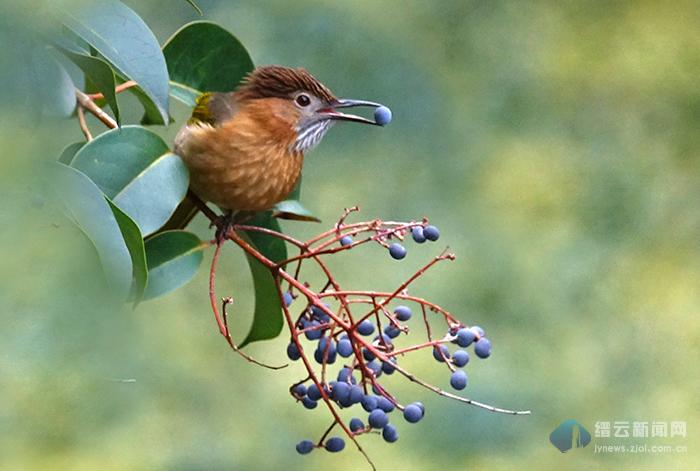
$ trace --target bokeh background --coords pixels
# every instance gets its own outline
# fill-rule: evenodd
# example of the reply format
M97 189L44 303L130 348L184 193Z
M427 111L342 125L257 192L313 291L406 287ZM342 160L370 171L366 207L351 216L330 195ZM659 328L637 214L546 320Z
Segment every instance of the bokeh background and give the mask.
M698 469L700 408L700 132L700 4L696 2L631 2L359 1L346 2L198 0L206 16L236 34L258 64L275 63L306 67L339 95L380 101L392 107L395 121L385 129L338 125L307 159L302 200L329 226L345 206L360 205L363 218L408 219L428 216L443 232L438 244L409 247L409 257L399 264L377 249L359 250L334 261L334 268L347 287L380 289L395 286L445 245L458 254L457 262L442 265L417 284L413 292L438 302L469 324L483 325L495 345L491 359L470 363L469 397L503 407L533 409L528 418L497 415L440 398L393 376L388 384L405 402L422 399L428 414L418 426L397 419L401 440L392 446L373 436L361 441L380 469ZM308 411L293 402L285 389L302 373L299 364L278 372L252 367L230 352L216 330L207 302L204 270L185 288L132 310L110 308L89 242L63 219L45 188L40 162L56 158L62 147L80 138L76 122L40 119L21 99L22 77L12 76L22 52L20 25L44 22L36 1L4 4L0 137L1 144L0 267L0 469L155 469L180 470L367 469L362 457L350 447L338 456L319 451L302 458L292 448L302 438L316 439L330 422L325 410ZM592 440L596 443L688 446L686 453L593 454L592 446L562 455L548 441L549 432L569 417L579 420L593 434L595 421L687 421L688 438ZM199 17L183 0L127 1L151 26L161 42L183 24ZM244 260L233 250L227 251L220 286L238 298L235 323L241 339L250 322L251 288ZM427 353L410 364L421 376L447 388L449 375ZM249 346L250 353L270 362L283 362L285 337ZM321 230L322 225L285 222L285 230L302 238ZM175 125L158 130L171 139L188 110L174 104ZM125 122L139 120L139 107L124 96ZM204 238L208 232L204 220L193 225Z

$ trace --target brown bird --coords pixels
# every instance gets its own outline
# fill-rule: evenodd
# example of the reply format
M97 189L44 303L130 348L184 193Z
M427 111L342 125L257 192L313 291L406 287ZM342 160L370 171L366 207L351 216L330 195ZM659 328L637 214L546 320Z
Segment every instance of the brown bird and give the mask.
M227 212L258 211L270 209L290 193L300 176L305 153L317 145L334 123L341 120L377 125L387 124L386 120L373 121L359 116L343 113L339 109L358 106L367 106L387 109L376 103L359 100L339 99L325 86L304 69L275 66L261 66L250 73L235 91L227 93L205 93L200 97L189 121L179 132L175 140L174 151L183 158L190 172L190 190L203 200L214 203Z

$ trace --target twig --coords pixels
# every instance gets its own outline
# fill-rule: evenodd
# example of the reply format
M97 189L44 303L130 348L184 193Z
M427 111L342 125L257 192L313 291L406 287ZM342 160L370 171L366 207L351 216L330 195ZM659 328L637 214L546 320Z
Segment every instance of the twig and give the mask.
M233 302L232 298L228 297L222 299L222 307L223 317L219 314L218 305L216 298L215 290L216 270L222 245L222 243L216 243L214 255L213 255L209 278L209 293L210 301L220 333L222 334L231 348L237 353L250 362L269 369L276 370L284 368L288 366L287 364L278 366L274 366L266 364L255 359L249 355L241 351L232 339L226 321L228 304Z
M115 87L115 93L120 93L128 89L138 85L134 80L129 80ZM87 95L93 100L104 99L104 93L97 93Z
M114 129L118 127L117 122L103 110L98 106L94 102L89 96L76 88L76 98L80 106L92 114L104 124L108 127Z
M84 110L83 106L79 104L77 107L77 114L80 128L88 142L92 141L93 137L86 122Z

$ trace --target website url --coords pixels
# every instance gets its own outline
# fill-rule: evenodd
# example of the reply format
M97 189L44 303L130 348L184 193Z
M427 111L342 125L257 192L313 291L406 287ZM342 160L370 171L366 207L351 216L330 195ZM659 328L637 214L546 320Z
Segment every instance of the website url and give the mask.
M638 445L608 444L604 445L594 444L594 453L660 453L658 454L667 453L683 453L687 452L687 446L683 445L671 446L673 445L651 445L651 446L644 444Z

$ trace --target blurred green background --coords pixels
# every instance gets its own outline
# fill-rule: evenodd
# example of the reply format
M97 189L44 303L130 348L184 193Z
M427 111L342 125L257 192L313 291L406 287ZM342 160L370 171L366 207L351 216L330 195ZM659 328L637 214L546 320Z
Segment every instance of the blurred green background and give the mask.
M338 125L305 161L303 200L326 224L284 223L287 231L303 239L331 224L346 206L360 205L362 218L408 219L428 216L443 232L438 245L409 246L409 258L398 264L377 249L358 250L332 263L344 285L351 288L391 289L447 244L459 256L456 262L440 266L416 285L412 293L437 301L468 324L483 325L495 346L491 359L470 363L468 397L503 407L533 409L530 417L497 415L431 395L394 375L386 384L405 402L422 399L428 415L418 426L397 419L401 440L392 446L373 436L360 440L380 469L698 469L700 302L700 4L696 2L630 2L354 1L350 2L198 0L206 16L236 34L257 62L306 67L341 96L379 101L392 107L395 121L385 129ZM81 138L75 120L53 122L35 117L18 92L27 81L12 72L22 53L22 24L42 23L35 1L3 5L2 102L0 109L1 252L0 257L0 469L159 469L178 470L367 469L363 457L350 446L338 456L319 451L301 458L293 445L302 438L317 439L329 423L328 413L296 406L285 389L302 374L299 364L276 373L252 366L230 352L218 333L207 302L205 269L186 288L132 310L110 309L89 242L61 216L45 189L39 162L56 158L63 146ZM687 453L593 454L593 445L563 455L548 442L549 432L567 418L578 419L593 435L595 421L687 421L688 438L592 439L595 444L687 445ZM237 297L235 324L240 340L250 323L251 287L243 257L231 248L225 256L219 289ZM199 18L184 1L127 1L149 24L162 42L182 24ZM448 375L427 353L406 364L435 384L448 388ZM284 361L285 335L276 340L251 345L248 352L271 363ZM160 130L171 139L188 111L174 103L175 125ZM139 120L139 106L124 96L125 123ZM209 230L200 218L193 227L204 238Z

